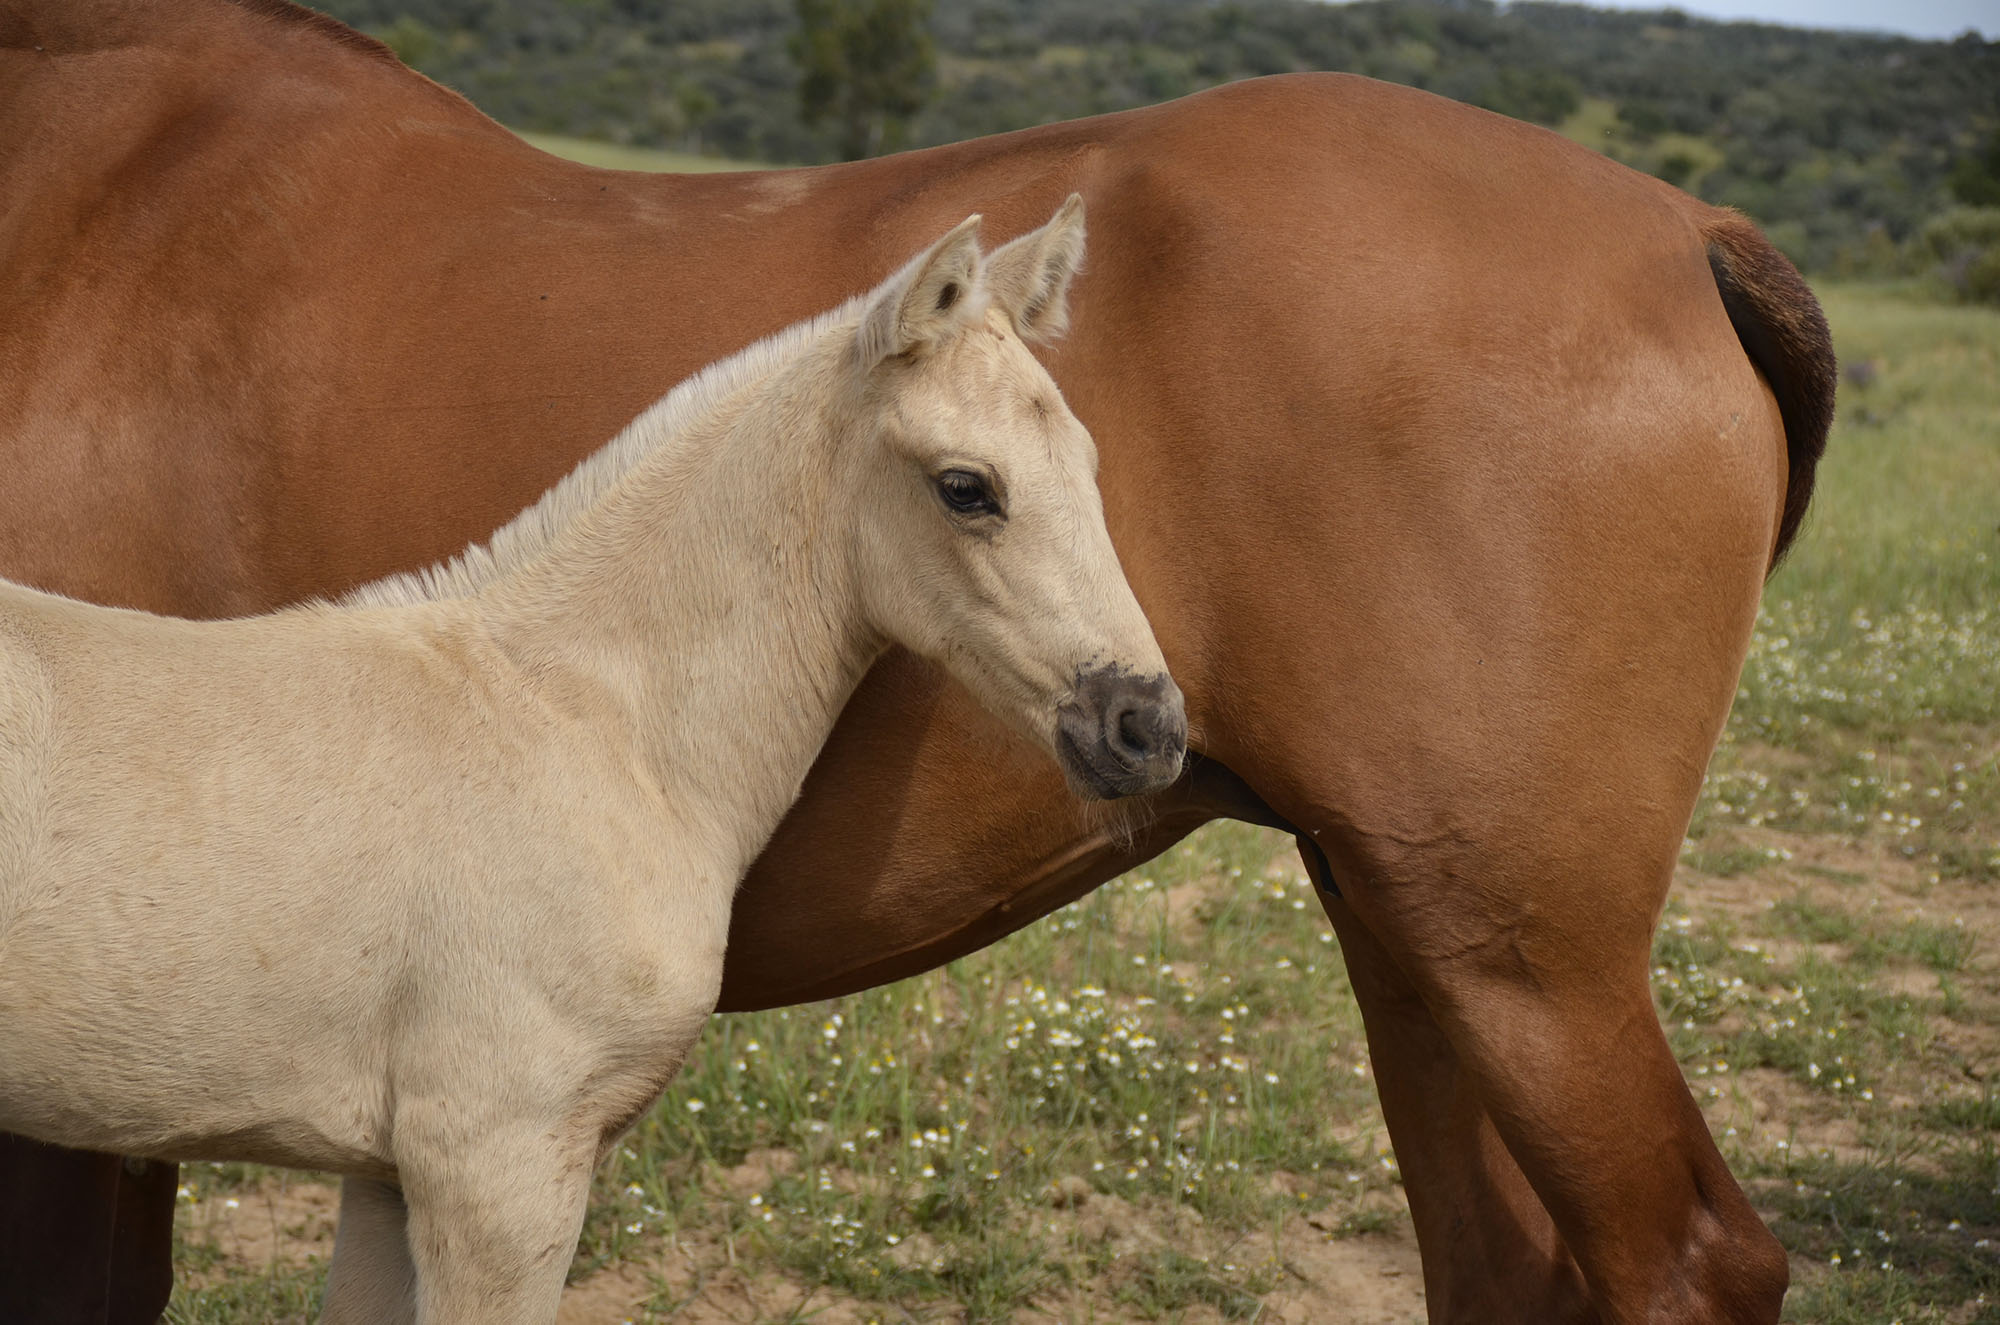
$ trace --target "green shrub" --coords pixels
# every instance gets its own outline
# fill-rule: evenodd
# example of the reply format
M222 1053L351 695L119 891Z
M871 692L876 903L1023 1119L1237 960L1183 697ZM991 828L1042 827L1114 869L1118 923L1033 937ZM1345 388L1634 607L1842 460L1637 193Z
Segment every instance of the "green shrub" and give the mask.
M1946 211L1924 226L1912 243L1923 266L1934 272L1957 298L1973 302L2000 304L2000 206L1988 207L1963 206Z

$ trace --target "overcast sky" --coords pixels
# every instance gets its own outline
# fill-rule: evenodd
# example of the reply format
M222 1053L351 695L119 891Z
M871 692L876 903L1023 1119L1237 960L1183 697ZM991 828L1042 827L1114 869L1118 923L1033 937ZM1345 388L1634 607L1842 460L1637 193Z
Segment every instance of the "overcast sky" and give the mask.
M1752 19L1802 26L1851 28L1892 32L1924 38L1951 38L1971 27L1990 39L2000 36L2000 0L1686 0L1675 6L1691 14L1721 19ZM1658 0L1587 0L1595 5L1625 9L1655 9L1669 7Z

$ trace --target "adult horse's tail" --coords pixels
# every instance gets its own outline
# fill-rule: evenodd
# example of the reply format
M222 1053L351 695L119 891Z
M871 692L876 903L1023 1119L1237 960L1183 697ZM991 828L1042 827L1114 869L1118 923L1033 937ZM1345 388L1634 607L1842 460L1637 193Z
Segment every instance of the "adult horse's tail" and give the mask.
M1703 227L1709 263L1728 317L1746 353L1765 378L1777 400L1786 435L1789 470L1785 503L1771 564L1774 569L1792 543L1811 501L1816 471L1834 415L1837 372L1830 332L1818 302L1796 269L1747 218L1732 210L1719 210Z

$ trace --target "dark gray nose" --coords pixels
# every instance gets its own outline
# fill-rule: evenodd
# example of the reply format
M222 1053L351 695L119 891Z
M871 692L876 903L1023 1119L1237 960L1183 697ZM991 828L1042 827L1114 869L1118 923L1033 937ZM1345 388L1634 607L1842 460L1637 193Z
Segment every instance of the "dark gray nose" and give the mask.
M1186 746L1187 730L1183 696L1171 678L1164 673L1141 676L1108 665L1079 673L1072 698L1057 712L1058 746L1071 781L1092 795L1106 799L1145 793L1167 787L1179 774Z

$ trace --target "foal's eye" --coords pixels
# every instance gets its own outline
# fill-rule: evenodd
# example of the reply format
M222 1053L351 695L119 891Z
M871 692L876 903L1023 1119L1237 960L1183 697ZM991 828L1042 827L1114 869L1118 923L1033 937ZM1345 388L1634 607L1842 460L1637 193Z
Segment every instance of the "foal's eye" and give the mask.
M1000 513L999 505L987 481L982 475L966 470L954 469L943 472L934 481L940 497L953 513L963 515L996 515Z

